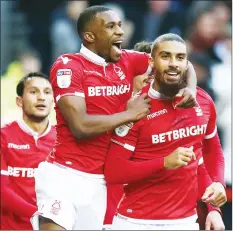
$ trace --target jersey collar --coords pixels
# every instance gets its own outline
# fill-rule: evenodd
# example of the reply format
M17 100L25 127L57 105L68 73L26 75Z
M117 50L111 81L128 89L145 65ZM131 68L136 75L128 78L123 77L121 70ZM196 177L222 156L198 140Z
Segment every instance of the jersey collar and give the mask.
M151 98L155 99L159 99L164 100L169 99L169 98L157 91L153 88L153 86L154 80L153 80L150 85L148 92L148 94Z
M50 132L52 126L50 122L50 120L48 126L44 133L39 136L39 134L32 129L27 125L23 119L21 119L17 121L18 124L21 129L26 133L34 137L38 137L36 138L42 137L46 135Z
M82 44L81 46L80 53L81 55L90 61L98 65L103 65L105 66L109 63L106 63L105 59L104 59L93 52L91 51Z

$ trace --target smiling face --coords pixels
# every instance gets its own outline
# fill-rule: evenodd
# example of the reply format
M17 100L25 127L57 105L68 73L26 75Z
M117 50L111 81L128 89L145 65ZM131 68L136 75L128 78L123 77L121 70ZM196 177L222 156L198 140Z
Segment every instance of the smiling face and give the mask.
M187 56L186 45L181 42L177 41L164 41L159 43L152 53L151 64L154 70L155 76L155 81L154 85L155 89L159 91L169 97L175 96L178 92L180 88L183 88L186 81L185 76L185 72L188 66Z
M87 32L86 33L86 37L89 42L91 41L94 46L94 52L105 59L107 63L108 62L115 62L119 61L121 53L122 53L121 48L121 44L123 40L124 31L121 28L121 21L117 14L110 10L109 11L105 11L100 13L97 13L94 19L90 23L88 27L88 30L92 32ZM93 39L91 39L87 38L88 34L89 33L89 37Z
M49 81L43 78L37 77L32 77L25 81L23 95L18 97L17 98L17 105L23 108L23 116L28 118L34 121L39 121L43 120L48 117L49 114L51 110L53 103L53 92L50 84Z

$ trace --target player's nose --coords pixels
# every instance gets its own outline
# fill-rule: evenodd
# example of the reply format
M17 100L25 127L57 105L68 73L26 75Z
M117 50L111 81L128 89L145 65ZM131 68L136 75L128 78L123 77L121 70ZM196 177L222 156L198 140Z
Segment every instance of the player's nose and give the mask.
M124 33L123 29L119 26L117 26L115 33L118 35L123 36L124 34Z

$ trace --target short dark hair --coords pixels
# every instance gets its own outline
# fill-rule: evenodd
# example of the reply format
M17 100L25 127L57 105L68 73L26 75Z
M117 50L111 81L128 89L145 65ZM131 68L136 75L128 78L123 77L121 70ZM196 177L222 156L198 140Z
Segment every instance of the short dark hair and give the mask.
M16 92L18 96L23 96L24 91L25 83L29 81L34 77L37 77L45 79L49 81L48 78L49 77L45 74L41 72L31 72L29 73L19 81L16 87Z
M166 33L168 34L164 34L155 39L152 45L152 53L151 51L152 55L153 55L153 54L157 48L159 44L159 43L167 41L177 41L183 43L185 46L186 44L185 42L179 35L171 33Z
M111 9L107 7L99 5L95 5L97 6L92 6L85 9L80 15L77 22L77 30L79 35L82 40L83 38L83 32L85 32L86 27L90 22L91 21L95 18L96 14L99 13L107 11L111 11Z
M150 54L151 52L151 50L152 42L144 41L140 42L139 42L135 44L134 49L135 51L144 52Z

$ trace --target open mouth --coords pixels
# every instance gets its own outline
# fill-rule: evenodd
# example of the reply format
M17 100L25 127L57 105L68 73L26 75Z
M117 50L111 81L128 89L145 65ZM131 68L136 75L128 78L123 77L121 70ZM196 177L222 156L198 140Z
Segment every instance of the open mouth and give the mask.
M164 72L168 75L171 76L175 76L179 75L179 72L174 72L170 71L168 72Z
M121 47L122 41L116 41L112 43L113 46L120 50L121 50Z

